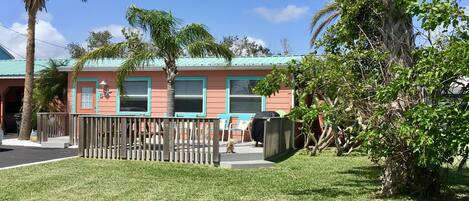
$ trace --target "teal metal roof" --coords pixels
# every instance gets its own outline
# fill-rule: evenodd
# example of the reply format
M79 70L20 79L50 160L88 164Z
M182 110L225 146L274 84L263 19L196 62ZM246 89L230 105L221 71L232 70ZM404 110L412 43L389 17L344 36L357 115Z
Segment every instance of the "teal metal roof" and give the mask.
M264 57L240 57L232 59L231 63L227 63L223 58L181 58L177 60L177 65L181 70L188 69L194 70L208 68L215 68L231 69L229 68L238 69L235 67L245 67L242 69L255 69L261 67L283 66L292 60L300 60L303 56L268 56ZM19 76L24 76L25 72L25 60L5 60L0 62L0 77ZM96 62L88 62L85 66L84 70L98 69L106 70L117 69L124 61L124 59L104 59ZM46 67L49 60L35 60L35 73ZM164 63L162 59L158 59L151 62L148 67L152 69L164 67ZM63 71L71 70L72 67L75 61L70 59L69 66L62 67Z
M26 64L25 60L0 60L0 77L24 77L25 73L25 68ZM47 67L47 64L49 60L36 60L35 63L35 73L36 73L43 69Z

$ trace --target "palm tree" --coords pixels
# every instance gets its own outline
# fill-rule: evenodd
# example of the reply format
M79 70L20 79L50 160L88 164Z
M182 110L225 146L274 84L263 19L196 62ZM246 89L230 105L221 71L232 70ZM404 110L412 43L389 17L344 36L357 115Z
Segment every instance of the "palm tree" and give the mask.
M59 71L59 67L65 66L69 65L67 60L51 60L47 64L47 68L43 69L37 74L39 78L35 79L34 94L33 98L34 102L34 106L33 111L37 113L38 112L58 112L63 111L63 103L65 103L67 92L67 73Z
M24 0L25 6L28 16L27 40L26 53L26 61L25 80L24 95L23 99L22 116L19 138L21 140L25 140L29 139L32 126L33 95L34 79L35 38L35 29L37 13L40 11L46 10L46 4L47 0ZM81 1L86 2L86 0Z
M330 24L337 18L341 15L341 11L339 3L335 2L333 2L316 12L312 19L310 24L310 28L312 35L312 37L310 43L311 47L313 47L320 33L322 33L326 27ZM319 24L318 24L322 18L323 19L325 19Z
M164 71L166 75L167 87L167 114L170 118L174 116L174 92L175 79L178 73L176 63L176 59L186 54L193 57L202 57L207 55L226 58L224 59L231 61L233 54L228 47L218 44L204 25L195 23L181 26L181 21L168 12L156 10L145 10L132 5L128 9L126 17L131 27L135 29L139 29L149 34L150 39L149 43L143 42L140 35L136 32L129 29L123 31L126 37L126 41L108 45L90 52L78 59L74 66L74 79L81 70L87 61L95 61L106 58L117 58L124 53L127 57L119 68L117 75L117 85L120 90L124 91L123 84L124 80L130 73L134 72L139 68L143 68L155 59L162 58L165 63Z

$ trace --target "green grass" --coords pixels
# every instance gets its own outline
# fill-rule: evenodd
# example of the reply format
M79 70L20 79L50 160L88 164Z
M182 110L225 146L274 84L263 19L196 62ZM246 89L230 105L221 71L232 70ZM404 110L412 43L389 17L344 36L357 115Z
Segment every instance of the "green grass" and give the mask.
M231 170L204 166L138 161L95 160L91 159L74 159L53 163L8 170L0 171L0 200L355 200L368 200L373 199L373 193L380 189L378 180L380 169L374 165L364 156L342 157L336 157L331 153L326 153L318 157L313 157L297 154L286 160L279 163L275 168L243 170ZM458 193L467 193L469 186L469 170L462 175L456 176L452 173L452 184ZM410 198L398 198L394 200L406 200Z

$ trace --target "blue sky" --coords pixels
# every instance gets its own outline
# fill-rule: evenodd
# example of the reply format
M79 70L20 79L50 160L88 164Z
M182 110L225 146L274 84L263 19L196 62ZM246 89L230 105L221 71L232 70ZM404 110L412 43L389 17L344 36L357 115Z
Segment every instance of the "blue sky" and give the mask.
M329 0L217 0L112 0L88 0L87 4L77 0L49 0L47 14L40 14L38 25L37 38L46 41L63 46L71 42L82 43L87 37L89 32L95 30L110 30L119 39L120 28L127 25L125 18L126 9L132 4L148 9L156 9L170 11L187 23L195 22L205 24L219 40L224 36L233 35L247 36L264 44L274 52L281 52L280 39L287 38L294 54L304 54L309 52L309 34L308 25L313 13L329 2ZM3 4L0 8L0 24L21 33L26 33L26 16L22 0L8 0L8 4ZM4 28L0 26L0 43L10 49L18 57L24 56L25 37ZM37 56L42 58L53 57L66 57L67 53L64 49L37 42ZM462 0L461 5L469 5L469 0Z
M71 42L83 43L89 32L95 30L109 29L118 34L121 26L126 26L125 13L129 5L134 4L142 8L164 10L173 12L175 16L182 19L185 24L193 22L205 24L216 37L221 40L223 36L233 35L248 36L264 44L275 52L281 52L280 38L288 38L293 54L303 54L309 51L308 43L309 37L308 24L314 12L326 4L330 0L290 0L286 1L276 0L239 0L235 1L205 0L179 0L175 1L165 0L90 0L86 3L76 0L49 0L47 14L41 14L39 19L44 21L39 23L37 38L61 45ZM23 1L17 0L9 0L7 5L0 6L0 24L25 34L26 20ZM0 43L19 54L24 54L23 45L18 44L25 38L0 26L0 33L9 32L9 36L15 38L9 42L0 39ZM38 50L55 50L50 53L39 53L38 57L65 57L62 48L52 47L38 42ZM17 45L8 45L13 42Z

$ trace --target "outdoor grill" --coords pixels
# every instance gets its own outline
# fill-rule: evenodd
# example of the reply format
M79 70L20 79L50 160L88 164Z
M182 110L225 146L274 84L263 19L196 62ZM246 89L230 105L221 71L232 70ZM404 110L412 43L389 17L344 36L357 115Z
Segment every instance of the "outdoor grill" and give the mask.
M271 111L266 111L264 112L260 112L256 113L254 117L252 122L251 137L255 142L256 140L256 147L260 141L261 142L263 143L264 137L264 124L265 118L272 117L280 117L280 116L277 112Z

